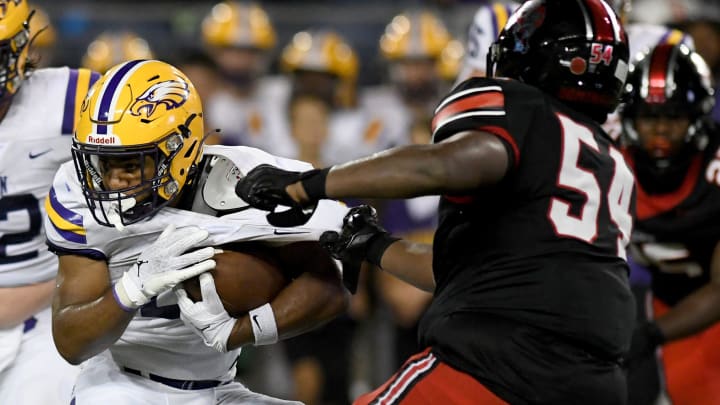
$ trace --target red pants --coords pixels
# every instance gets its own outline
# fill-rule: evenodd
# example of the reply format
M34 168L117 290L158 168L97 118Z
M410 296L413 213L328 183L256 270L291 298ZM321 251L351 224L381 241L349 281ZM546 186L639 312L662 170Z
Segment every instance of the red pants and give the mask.
M692 405L696 404L711 405L720 405L720 324L716 324L703 331L694 335L667 344L662 347L662 360L668 393L674 405ZM654 315L658 317L668 311L668 306L657 300L653 300Z
M496 396L475 379L469 375L452 368L435 357L428 348L422 352L410 357L398 372L379 388L356 399L354 405L370 404L377 405L389 405L393 404L412 405L436 404L451 405L499 405L507 403Z

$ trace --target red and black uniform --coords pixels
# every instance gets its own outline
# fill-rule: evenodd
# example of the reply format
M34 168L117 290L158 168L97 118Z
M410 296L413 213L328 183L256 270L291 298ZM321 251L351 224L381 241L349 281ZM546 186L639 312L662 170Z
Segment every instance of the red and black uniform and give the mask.
M714 250L720 239L720 136L714 133L704 151L691 157L672 191L655 192L655 188L666 188L667 180L654 179L649 175L643 175L643 167L636 167L635 156L631 148L625 152L628 163L636 169L638 182L637 215L631 250L633 259L648 268L652 274L652 312L658 318L686 297L711 281L711 262ZM667 389L673 402L679 404L704 403L720 403L720 325L715 325L689 337L666 344L662 349L662 361Z
M628 270L623 251L631 230L634 195L632 175L611 140L595 122L535 88L513 80L474 78L459 85L439 104L433 123L435 143L467 129L496 134L506 146L512 167L500 184L464 195L442 196L439 223L434 242L435 297L420 325L420 341L441 363L471 376L498 397L513 404L535 403L558 404L564 403L613 404L625 402L625 381L618 361L629 346L635 310L628 284ZM468 403L494 403L484 397ZM451 387L457 380L449 378L445 383Z

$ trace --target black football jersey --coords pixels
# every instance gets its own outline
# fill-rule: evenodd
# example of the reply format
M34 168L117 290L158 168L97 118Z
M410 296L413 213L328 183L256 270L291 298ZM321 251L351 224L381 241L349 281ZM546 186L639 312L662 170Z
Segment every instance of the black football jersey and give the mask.
M720 239L720 134L713 134L708 145L702 153L698 153L690 162L683 181L676 190L662 194L650 194L646 192L640 180L637 185L637 218L630 251L634 260L650 269L652 273L652 285L653 295L672 307L685 297L709 282L711 277L710 266L714 250ZM635 165L632 152L629 150L625 152L629 165Z
M619 356L627 349L634 320L634 303L628 286L625 250L631 233L634 204L634 179L620 152L601 128L588 117L568 108L552 97L535 88L513 80L489 78L473 78L457 86L438 106L433 121L433 143L441 142L459 132L467 130L484 131L498 136L506 145L512 166L504 179L498 185L475 190L465 195L446 195L441 198L439 223L434 242L435 297L421 324L421 341L427 344L451 346L459 339L452 330L440 331L441 320L456 314L489 314L550 331L608 357ZM464 350L464 362L473 362L472 356ZM493 329L474 332L492 335Z

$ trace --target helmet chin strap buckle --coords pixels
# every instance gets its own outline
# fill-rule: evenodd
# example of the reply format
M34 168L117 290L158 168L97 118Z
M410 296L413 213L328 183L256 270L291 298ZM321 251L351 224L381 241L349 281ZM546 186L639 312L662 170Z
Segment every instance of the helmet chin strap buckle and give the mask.
M123 223L121 216L123 213L135 207L136 201L134 197L128 197L121 193L118 193L118 200L110 203L106 212L105 212L108 222L121 232L123 232L126 228Z

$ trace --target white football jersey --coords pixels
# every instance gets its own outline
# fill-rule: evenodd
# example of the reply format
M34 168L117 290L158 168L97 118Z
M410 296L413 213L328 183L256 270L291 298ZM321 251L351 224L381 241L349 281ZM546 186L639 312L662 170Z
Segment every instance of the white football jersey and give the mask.
M48 242L55 251L85 256L107 261L112 281L116 281L136 260L144 248L152 244L170 223L179 227L196 226L209 230L210 236L205 245L215 246L238 241L266 241L271 244L305 240L318 240L323 231L340 229L347 209L342 203L323 199L310 221L302 226L290 228L276 228L266 221L266 212L251 208L234 195L235 184L240 177L259 164L266 163L289 170L304 171L312 168L308 163L277 157L252 147L212 145L204 148L204 159L211 159L212 171L198 183L196 196L208 193L207 201L212 205L244 206L242 210L218 217L201 213L173 208L164 208L150 219L129 225L122 232L114 228L100 225L94 220L83 196L73 162L63 164L55 177L47 202L48 215L45 223ZM181 322L174 292L163 293L138 311L120 338L109 350L119 365L171 378L194 380L229 379L234 372L233 364L239 352L220 353L205 345L200 337Z
M243 99L238 98L230 92L220 91L207 100L206 117L208 124L220 130L224 143L232 145L242 145L256 147L280 156L287 157L295 156L296 152L293 144L288 142L287 135L289 131L286 118L287 112L287 103L290 93L290 84L287 78L280 76L274 77L264 77L257 83L257 87L253 95Z
M36 70L26 79L15 96L5 117L0 122L0 286L7 287L26 285L49 280L56 276L57 268L57 258L47 250L43 228L44 204L53 176L61 164L71 159L71 141L77 114L89 87L99 78L98 74L85 69L71 69L63 67Z

